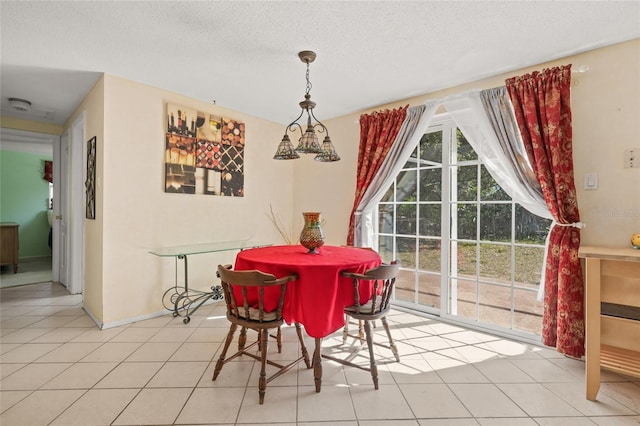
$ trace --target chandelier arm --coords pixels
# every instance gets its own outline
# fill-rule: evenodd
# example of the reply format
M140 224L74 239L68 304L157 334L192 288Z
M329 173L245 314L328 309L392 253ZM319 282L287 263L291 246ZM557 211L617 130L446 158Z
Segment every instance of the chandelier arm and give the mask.
M318 126L320 127L320 128L319 132L322 133L326 132L326 135L329 136L328 128L318 119L317 118L313 112L312 108L311 110L309 110L310 115L316 122L317 123L313 125L314 128Z
M289 131L293 133L296 129L300 130L300 131L302 135L303 131L302 127L298 122L298 121L303 115L305 111L303 109L295 120L294 120L287 126L286 131Z

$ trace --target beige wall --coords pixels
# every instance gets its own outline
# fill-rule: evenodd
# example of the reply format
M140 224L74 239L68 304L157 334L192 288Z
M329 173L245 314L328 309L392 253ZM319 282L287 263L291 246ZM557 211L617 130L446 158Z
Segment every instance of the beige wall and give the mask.
M85 302L98 320L107 326L162 311L161 298L164 291L175 283L176 265L174 258L160 258L148 253L152 248L216 241L252 238L281 244L280 235L267 217L271 205L285 223L291 223L293 191L293 167L291 163L271 160L281 134L281 126L270 122L160 89L140 84L105 74L102 84L104 88L104 114L99 106L87 100L75 114L85 111L87 119L86 139L98 134L97 197L96 220L86 220ZM164 192L164 134L167 101L202 111L230 117L246 123L245 175L245 197L226 197L202 195L171 194ZM215 267L218 263L233 262L233 253L189 256L189 283L192 288L207 289L215 283ZM181 261L178 265L178 279L182 282L183 270Z
M5 116L1 116L0 119L0 126L4 128L48 134L57 135L59 136L63 134L63 126L53 124L38 122Z
M76 214L82 215L80 219L84 221L84 245L85 255L83 264L84 274L83 300L85 308L98 322L103 323L104 317L103 258L105 249L103 243L104 218L105 216L103 199L105 178L104 158L103 154L105 145L105 76L103 75L64 125L64 129L69 129L79 119L82 113L84 117L84 134L82 140L74 140L72 131L68 130L70 146L74 146L77 152L83 152L83 159L86 158L86 141L95 136L96 140L96 215L95 220L84 219L85 211L76 212L69 208L69 216ZM83 160L83 176L69 176L70 181L80 179L84 183L86 178L85 164L87 160ZM79 196L84 200L84 194L72 194L73 198ZM72 218L68 216L67 223L71 223ZM69 173L74 173L70 168Z
M311 167L312 159L297 160L295 175L294 210L317 209L324 212L327 219L325 226L328 241L335 244L344 244L355 190L355 170L359 140L359 115L386 108L394 108L408 104L412 106L419 105L426 101L473 89L485 89L503 85L506 78L557 65L572 64L574 69L587 66L588 72L572 74L573 143L575 177L581 220L588 225L582 232L582 244L628 247L631 233L640 231L640 168L623 169L623 153L625 149L640 147L640 40L634 40L509 73L421 96L403 100L324 122L343 161ZM585 173L598 173L600 187L596 190L585 191L583 187Z

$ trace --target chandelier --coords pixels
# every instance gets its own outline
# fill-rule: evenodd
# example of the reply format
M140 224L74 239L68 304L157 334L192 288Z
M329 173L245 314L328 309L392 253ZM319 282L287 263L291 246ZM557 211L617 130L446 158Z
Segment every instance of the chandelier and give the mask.
M314 158L316 161L327 162L339 161L340 159L331 141L326 126L319 121L313 113L313 109L317 104L311 100L310 90L312 86L309 77L309 64L315 60L316 54L312 51L302 51L297 54L301 61L306 64L306 86L305 99L299 103L301 110L300 115L291 123L286 127L284 135L273 158L277 160L297 159L301 157L297 153L312 154L317 154ZM298 141L298 147L294 148L288 133L299 130L301 135ZM307 118L307 126L305 131L298 121L306 114ZM320 133L326 134L322 143L320 145L317 137L316 130Z

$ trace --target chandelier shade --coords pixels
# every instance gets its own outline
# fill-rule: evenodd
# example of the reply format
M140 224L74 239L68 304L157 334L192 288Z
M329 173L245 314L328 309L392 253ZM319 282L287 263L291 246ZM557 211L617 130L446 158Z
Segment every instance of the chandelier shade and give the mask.
M315 160L323 162L332 162L340 160L330 139L327 127L315 117L313 110L316 105L311 99L310 91L312 86L309 77L309 64L315 60L316 54L311 51L302 51L297 54L301 61L306 64L307 68L306 73L306 90L304 100L299 103L301 111L298 117L286 127L284 135L273 158L277 160L284 160L301 158L297 153L312 154L317 154ZM289 134L299 130L300 134L297 147L294 150ZM303 131L302 125L298 122L306 113L306 130ZM317 133L325 133L326 135L322 144L320 144Z
M327 135L324 139L321 148L321 152L313 159L321 162L332 162L339 161L340 159L333 145L329 136Z
M280 160L293 159L301 158L294 149L293 145L288 135L286 133L279 145L276 153L274 159Z

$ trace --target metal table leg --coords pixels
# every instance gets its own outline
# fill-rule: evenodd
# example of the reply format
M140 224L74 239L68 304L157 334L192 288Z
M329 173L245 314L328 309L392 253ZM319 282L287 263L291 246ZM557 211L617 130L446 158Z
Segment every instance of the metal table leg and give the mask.
M163 303L166 309L173 310L173 317L182 316L181 313L184 313L183 323L187 325L190 321L190 316L196 312L207 300L223 300L222 290L220 286L212 286L210 292L206 292L198 290L190 290L188 286L188 261L186 255L178 255L176 259L184 259L184 287L178 286L177 279L177 260L176 261L176 285L172 288L168 289L163 296ZM169 303L164 301L167 297L173 308L168 307Z

